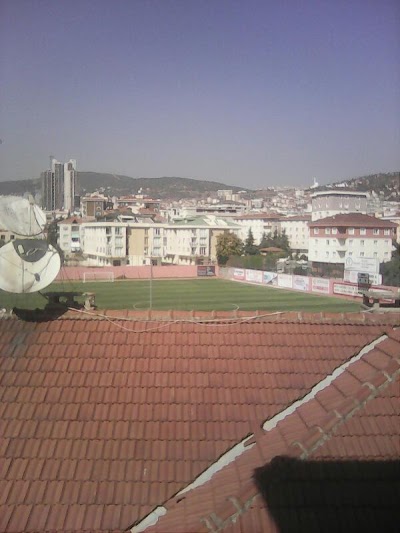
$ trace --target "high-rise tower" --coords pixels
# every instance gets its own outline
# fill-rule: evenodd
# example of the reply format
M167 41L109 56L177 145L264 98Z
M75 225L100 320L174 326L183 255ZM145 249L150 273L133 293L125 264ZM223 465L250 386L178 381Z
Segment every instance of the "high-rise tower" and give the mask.
M76 160L71 159L66 163L62 163L57 161L54 156L50 156L50 169L41 173L42 189L42 207L47 211L61 210L72 211L75 206L75 198L77 186L77 179Z

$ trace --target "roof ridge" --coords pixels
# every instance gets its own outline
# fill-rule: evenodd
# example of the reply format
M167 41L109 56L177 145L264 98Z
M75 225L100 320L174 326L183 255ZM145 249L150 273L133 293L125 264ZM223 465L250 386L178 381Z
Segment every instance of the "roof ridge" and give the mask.
M102 309L90 310L69 308L61 314L59 308L54 315L41 311L38 320L34 318L38 316L38 310L31 311L27 310L24 315L19 316L13 312L0 313L0 320L26 320L30 321L73 320L106 320L111 322L120 320L132 322L141 321L202 324L211 322L237 324L278 322L276 323L351 325L368 325L374 324L381 325L396 326L400 327L400 315L390 313L342 312L335 313L323 312L310 313L301 311L265 312L259 310L249 311L242 310L226 311L207 311L193 310L189 311L177 310L131 310L127 309L115 310Z
M381 393L389 384L394 382L400 374L400 356L390 356L390 362L382 369L378 369L368 364L371 370L368 376L354 392L351 396L343 399L333 407L315 424L311 425L297 438L290 439L284 442L280 436L279 442L284 443L277 455L289 455L303 459L307 458L332 437L339 427L352 417L370 401ZM228 496L218 507L207 514L203 513L199 519L202 525L188 531L217 533L233 523L250 508L252 504L259 494L258 490L252 478L240 483L240 490ZM280 433L279 422L266 432L258 428L254 431L254 435L245 444L250 447L248 453L254 455L254 462L262 460L269 461L271 457L266 458L265 451L268 455L268 446L263 450L261 446L276 433ZM360 363L365 364L364 358L374 349L379 349L379 345L388 339L393 340L400 345L400 340L388 335L384 336L376 343L379 338L369 344L370 350L362 349L362 355L358 359L347 365L342 373L351 373L349 369L352 364L356 365ZM162 504L163 513L177 509L180 501L186 497L192 496L196 489L202 487L195 487L180 499L176 495ZM163 531L162 526L163 522L161 517L161 524L157 523L158 519L153 522L155 528L150 527L150 531ZM236 462L243 454L227 465L220 473L230 468L236 468ZM289 414L282 421L296 415L298 407ZM131 531L144 531L139 525ZM337 375L327 387L334 386ZM314 399L310 398L305 405Z
M340 426L352 417L370 401L374 398L400 375L400 357L394 357L383 370L377 370L373 376L362 384L354 394L352 398L347 398L343 400L333 409L317 424L306 431L301 439L295 440L287 447L288 455L297 456L302 460L306 459L320 447L331 438ZM251 504L259 494L258 490L254 483L250 482L243 487L236 496L237 500L241 502L242 506L239 514L237 511L230 516L235 520L240 513L240 515L247 511ZM204 530L216 532L221 531L227 526L231 524L232 520L227 523L225 519L223 528L214 530L210 529ZM227 501L221 510L221 516L226 515L228 505ZM258 436L259 440L267 438L268 434ZM232 502L232 497L228 499Z
M368 402L374 398L400 375L400 358L393 357L386 367L382 370L376 370L374 375L359 387L352 397L344 399L334 408L317 424L308 430L306 439L300 439L292 442L290 446L297 446L301 451L300 458L305 459L325 442L330 439L338 428L358 411L364 407ZM318 435L315 430L320 434Z

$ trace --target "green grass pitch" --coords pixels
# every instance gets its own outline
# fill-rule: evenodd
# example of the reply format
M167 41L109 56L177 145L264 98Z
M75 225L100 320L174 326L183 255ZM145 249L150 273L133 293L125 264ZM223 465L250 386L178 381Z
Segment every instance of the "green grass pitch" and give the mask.
M360 310L360 305L356 302L348 301L334 297L328 297L261 286L252 285L219 279L191 279L187 280L152 280L152 308L166 310L191 310L206 311L210 310L231 311L238 308L242 310L278 311L333 312L351 312ZM98 282L89 282L85 283L72 281L53 284L44 290L44 294L49 291L58 291L95 292L97 309L137 309L141 310L150 308L150 280L132 281ZM48 300L39 294L11 294L0 291L0 308L9 308L14 307L30 309L43 308Z

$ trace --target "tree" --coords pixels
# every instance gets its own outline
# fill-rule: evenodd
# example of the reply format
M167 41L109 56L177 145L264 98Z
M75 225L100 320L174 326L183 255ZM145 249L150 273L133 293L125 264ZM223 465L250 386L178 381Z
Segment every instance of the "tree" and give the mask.
M382 275L382 280L384 285L400 287L400 245L396 241L392 241L395 248L392 254L392 258L391 261L385 263L381 263L380 268L380 272Z
M270 232L267 236L264 232L259 248L263 248L274 247L279 248L283 250L287 253L291 252L290 251L290 247L288 238L284 229L280 234L276 228L272 236Z
M245 242L244 248L243 250L245 255L258 255L259 251L258 247L254 244L254 237L251 228L249 228L248 235L248 236Z
M288 238L286 233L284 229L279 235L277 231L276 230L277 235L276 238L274 233L274 237L276 242L275 246L276 246L288 252L290 252L290 247Z
M264 231L262 237L259 247L259 249L266 248L270 246L270 242L271 240L270 233L267 237L267 235Z
M227 262L230 256L241 256L243 248L243 244L240 238L233 233L228 231L221 234L217 236L216 252L218 264L224 266Z

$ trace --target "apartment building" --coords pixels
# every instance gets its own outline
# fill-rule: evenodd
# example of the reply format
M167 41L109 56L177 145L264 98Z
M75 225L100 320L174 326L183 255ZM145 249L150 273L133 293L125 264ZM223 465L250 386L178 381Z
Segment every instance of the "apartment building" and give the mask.
M50 211L62 210L67 211L72 211L76 205L77 185L78 174L76 167L76 160L71 159L66 163L62 163L58 161L52 156L50 156L50 168L41 173L42 199L42 206L45 210Z
M82 224L83 236L83 243L82 250L86 257L86 266L118 266L127 264L127 224L119 222L93 222Z
M311 222L311 215L299 215L297 216L286 217L280 219L280 232L285 231L289 241L289 245L292 250L298 253L302 253L307 254L309 245L309 222Z
M234 223L240 226L239 236L244 242L248 236L249 230L251 229L254 239L256 245L260 245L264 232L266 235L273 234L275 230L280 231L280 216L274 213L252 213L243 215L231 217Z
M58 223L58 243L61 249L67 257L82 250L84 229L83 223L87 220L75 217L71 217Z
M333 216L342 213L356 213L367 214L367 200L368 194L365 192L339 190L318 191L311 195L312 215L312 221Z
M143 223L128 222L127 227L127 258L128 264L138 266L151 263L155 264L161 264L164 258L166 242L165 231L164 225L150 220Z
M83 197L81 200L81 205L82 215L85 217L102 217L107 207L108 202L108 198L103 195L97 195L93 194L93 195Z
M316 220L309 223L310 230L309 247L309 260L316 271L321 270L324 265L331 265L337 267L338 273L343 272L347 258L357 259L362 258L375 258L379 263L390 261L393 247L392 240L396 238L396 223L357 213L348 214L341 214Z
M397 226L397 243L400 244L400 211L397 211L399 212L390 215L386 215L381 217L381 219L386 221L390 221L396 224Z
M150 260L154 263L165 263L185 265L206 263L216 261L216 244L218 235L226 231L231 231L238 234L240 229L238 225L229 220L211 216L193 217L169 223L150 223L144 224L128 223L127 232L127 238L128 260L130 265L138 265L147 264Z

